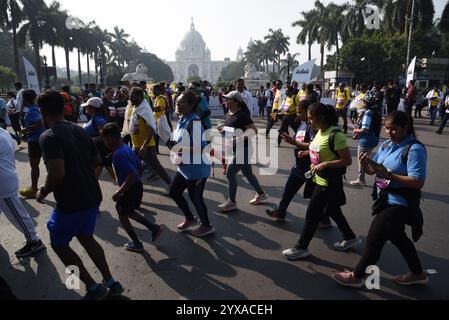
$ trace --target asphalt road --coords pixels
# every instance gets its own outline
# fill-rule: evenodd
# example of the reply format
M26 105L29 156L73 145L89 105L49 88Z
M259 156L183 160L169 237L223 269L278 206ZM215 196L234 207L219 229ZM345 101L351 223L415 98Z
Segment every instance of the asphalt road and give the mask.
M392 277L409 271L397 248L388 243L378 264L382 271L381 290L350 290L340 287L330 279L331 271L349 269L356 265L363 250L363 245L348 253L340 253L332 250L332 244L341 239L337 228L318 232L309 249L314 256L305 261L289 262L280 253L296 242L303 225L307 202L298 195L289 209L287 224L278 224L265 217L265 210L279 203L289 173L294 161L291 147L280 148L280 168L277 175L259 177L270 198L266 205L255 207L248 204L254 193L246 181L241 177L238 198L240 210L228 215L218 214L217 205L227 200L227 180L216 168L216 178L210 178L207 184L205 196L211 220L217 231L215 235L201 240L176 232L176 226L184 218L174 203L164 195L168 189L161 181L145 182L145 193L142 207L147 218L158 223L167 225L168 229L156 245L151 244L151 234L142 227L135 225L139 235L144 242L146 253L142 255L128 252L121 248L129 239L119 224L111 197L116 188L105 172L100 181L104 196L97 225L96 237L104 248L113 274L126 288L125 298L141 300L160 300L207 299L218 300L241 299L281 299L285 300L308 299L449 299L449 136L433 134L436 128L428 126L427 121L419 120L417 124L418 137L428 148L428 179L423 193L424 199L422 206L425 216L425 235L416 246L425 269L436 269L439 273L432 276L428 287L403 288L393 283ZM0 274L10 285L20 299L80 299L85 290L69 291L65 286L66 275L65 268L49 246L49 237L46 224L55 200L50 196L44 206L34 201L23 201L37 225L37 229L48 249L32 258L19 261L13 253L22 247L25 238L0 214ZM346 185L348 204L343 210L355 232L365 240L371 220L371 188L356 188ZM26 148L17 152L17 166L22 188L30 184L30 176ZM96 280L101 281L101 276L75 239L72 247L79 253ZM349 139L355 162L347 175L348 181L356 178L357 168L355 157L357 142ZM160 159L172 176L176 169L169 161L168 150L163 149ZM43 164L39 183L43 183L46 172ZM259 128L264 125L258 121Z

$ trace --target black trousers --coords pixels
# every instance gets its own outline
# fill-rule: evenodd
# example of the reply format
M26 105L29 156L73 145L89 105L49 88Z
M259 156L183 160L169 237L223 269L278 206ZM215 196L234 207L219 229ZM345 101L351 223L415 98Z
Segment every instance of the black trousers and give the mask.
M186 200L183 195L184 191L188 188L189 197L193 204L197 212L200 219L202 225L206 227L210 227L210 221L208 217L208 213L206 204L205 204L203 196L207 178L202 180L188 180L182 175L178 172L173 180L169 190L170 196L175 202L181 210L185 216L187 220L191 221L195 219L194 215L192 213Z
M314 236L320 221L326 216L334 220L343 235L344 240L354 240L356 237L343 214L343 213L339 204L340 200L337 195L342 194L342 190L337 190L337 188L343 188L343 181L340 182L336 186L328 187L315 186L307 211L305 224L300 239L297 244L297 247L304 250L308 249L310 243Z
M355 276L362 279L365 275L367 266L376 265L380 258L382 250L387 241L391 241L399 250L405 259L411 271L416 275L422 274L423 270L414 245L412 241L407 236L405 232L405 227L408 214L408 208L390 205L376 216L371 226L367 239L366 249L355 271Z
M10 114L9 117L11 124L11 126L16 134L19 133L20 133L21 129L20 118L20 114L18 113L14 113L16 114Z
M289 132L289 128L292 128L295 133L298 131L299 127L300 124L296 122L297 117L296 113L292 115L286 115L283 117L281 126L279 130L278 144L280 145L282 141L282 134L287 133Z
M449 121L449 113L445 113L444 116L443 120L440 126L438 131L442 132L446 126L448 121Z

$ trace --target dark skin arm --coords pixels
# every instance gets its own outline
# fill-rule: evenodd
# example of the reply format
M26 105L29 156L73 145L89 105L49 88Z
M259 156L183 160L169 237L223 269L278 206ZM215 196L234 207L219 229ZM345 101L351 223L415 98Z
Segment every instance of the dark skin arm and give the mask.
M134 172L130 172L132 173L128 174L127 178L125 182L116 192L113 196L112 199L116 204L120 199L126 192L130 190L130 189L134 184L136 180L137 176L138 175Z
M43 203L43 200L50 194L59 186L62 184L65 176L65 164L64 160L60 159L53 160L47 161L46 165L48 173L46 180L45 185L41 187L36 196L36 200L40 203Z
M304 151L305 151L309 150L310 144L311 143L303 143L299 142L294 138L290 136L286 133L284 133L282 139L283 137L284 141Z

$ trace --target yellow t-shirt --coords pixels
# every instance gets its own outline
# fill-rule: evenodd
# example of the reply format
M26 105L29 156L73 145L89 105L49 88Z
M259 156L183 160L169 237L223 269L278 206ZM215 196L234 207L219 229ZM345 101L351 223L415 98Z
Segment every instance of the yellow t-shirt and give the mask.
M300 90L296 97L295 101L296 105L300 105L301 102L307 99L308 94L307 91Z
M350 95L348 90L346 89L343 90L345 91L341 91L340 89L337 89L336 92L336 100L337 98L336 108L342 110L340 109L344 109L347 105L350 99Z
M157 107L162 109L162 110L158 112L154 112L154 116L156 121L157 121L166 114L167 103L165 98L161 95L159 95L156 99L154 105L155 109Z
M277 90L276 93L273 106L273 111L278 111L280 107L282 100L282 94L281 90Z
M434 92L434 97L436 97L436 99L432 99L431 104L432 107L437 107L439 105L440 101L439 96L440 98L440 96L439 92L435 91Z
M338 158L332 151L329 146L329 139L331 134L337 127L330 127L324 134L321 130L318 132L310 146L310 156L312 165L318 165L322 163L331 161L338 160ZM341 131L335 135L334 147L335 145L335 151L339 151L348 148L348 145L346 137ZM328 187L328 181L317 174L314 178L314 182L319 186Z
M295 104L296 97L294 96L290 97L287 97L283 107L284 113L286 116L295 115L296 113L296 102Z
M131 132L131 138L134 150L135 149L140 149L143 145L147 137L150 127L145 121L142 117L138 116L138 123L135 129L134 127L133 130L135 132ZM147 146L150 147L155 147L156 145L155 137L153 136ZM130 106L128 113L128 115L129 123L133 113L134 108Z

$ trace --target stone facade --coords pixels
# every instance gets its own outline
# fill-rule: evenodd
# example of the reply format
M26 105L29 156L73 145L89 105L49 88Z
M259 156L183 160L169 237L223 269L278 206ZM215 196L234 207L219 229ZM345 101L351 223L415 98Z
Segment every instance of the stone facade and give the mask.
M201 34L195 30L195 26L192 19L191 27L184 37L176 53L176 61L172 62L166 62L173 71L175 82L185 82L191 77L196 76L213 83L217 82L223 69L224 68L231 63L230 59L226 59L223 61L211 61L211 52L206 45Z

